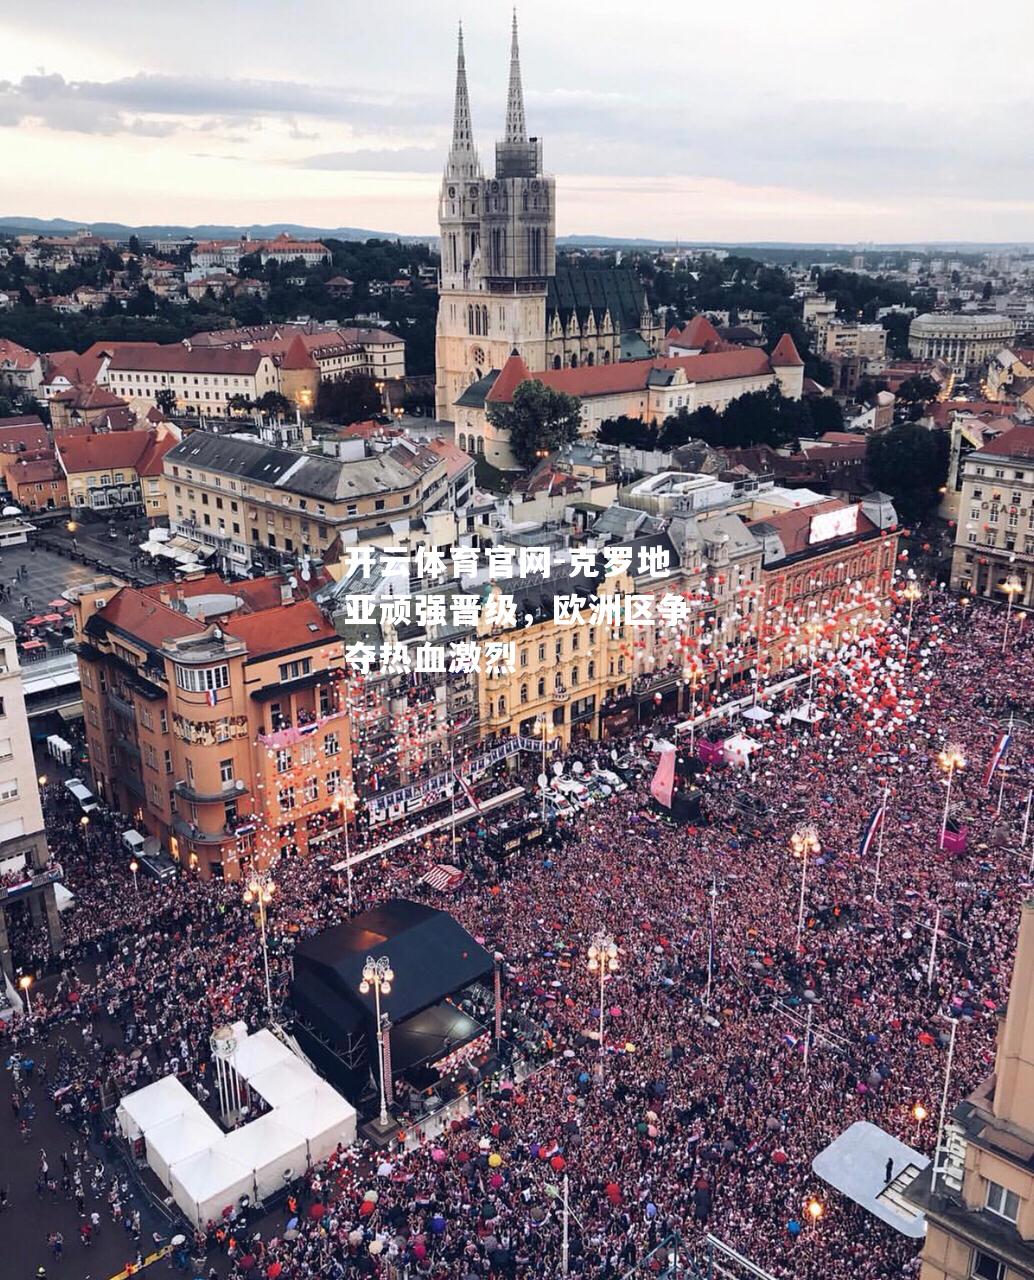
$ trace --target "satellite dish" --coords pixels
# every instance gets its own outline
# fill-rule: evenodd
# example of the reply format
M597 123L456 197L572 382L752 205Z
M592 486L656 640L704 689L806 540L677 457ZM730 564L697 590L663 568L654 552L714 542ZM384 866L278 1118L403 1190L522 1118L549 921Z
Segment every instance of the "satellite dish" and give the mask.
M288 584L292 590L296 589L298 585L298 581L296 577L292 574L288 579Z
M223 633L220 627L216 626L213 631L213 635L216 640L221 641L223 637Z
M558 761L554 763L553 768L554 774L559 778L563 773L564 769L564 765L562 761Z
M540 788L545 789L547 785L548 781L546 773L540 773L538 776L537 781Z
M583 761L577 760L572 764L572 769L575 774L581 775L584 771L584 766Z

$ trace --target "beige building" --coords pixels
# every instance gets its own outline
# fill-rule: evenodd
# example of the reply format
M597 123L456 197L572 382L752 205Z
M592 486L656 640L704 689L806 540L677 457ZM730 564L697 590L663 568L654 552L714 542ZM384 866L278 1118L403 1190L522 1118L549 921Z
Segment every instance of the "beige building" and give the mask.
M909 328L909 353L915 359L944 359L959 377L968 378L976 377L1003 346L1008 346L1015 337L1016 327L1012 318L994 314L935 314L927 313L914 317Z
M645 291L633 271L557 265L555 251L556 181L543 171L542 139L527 136L516 27L514 18L505 135L496 145L494 177L484 176L473 138L462 35L458 52L453 136L441 187L439 210L441 261L436 346L436 407L438 419L453 421L455 406L466 389L503 365L515 349L532 370L616 363L623 358L648 355L659 343L662 329L647 307Z
M1034 426L1018 426L965 455L961 463L962 486L958 504L958 519L951 572L951 588L1003 602L1009 599L1005 584L1015 582L1020 588L1013 596L1014 605L1034 606Z
M920 1280L1030 1280L1034 1275L1034 899L1022 905L1018 943L1007 1010L999 1025L995 1070L957 1108L947 1124L933 1168L924 1172L910 1188L909 1197L925 1211L927 1230L921 1260ZM968 1034L961 1025L956 1034Z
M254 402L267 393L280 391L280 375L274 358L257 350L216 347L200 348L174 344L122 348L114 354L107 371L107 388L141 412L157 404L160 392L172 391L178 411L201 415L226 416L236 396Z
M887 342L887 332L881 324L866 324L847 322L830 322L826 328L824 350L826 354L858 357L866 361L875 362L884 360L886 356Z
M282 557L296 559L304 555L322 558L355 531L388 528L393 521L410 521L447 493L451 471L447 457L431 448L403 441L367 458L362 440L354 442L350 455L337 457L272 447L255 438L194 431L164 457L163 472L171 529L207 547L219 569L243 571L255 564L277 564Z
M0 617L0 968L9 978L14 976L7 929L7 914L23 902L37 925L46 924L54 952L61 949L61 932L54 887L58 877L51 865L40 798L39 783L32 747L14 628L6 618Z

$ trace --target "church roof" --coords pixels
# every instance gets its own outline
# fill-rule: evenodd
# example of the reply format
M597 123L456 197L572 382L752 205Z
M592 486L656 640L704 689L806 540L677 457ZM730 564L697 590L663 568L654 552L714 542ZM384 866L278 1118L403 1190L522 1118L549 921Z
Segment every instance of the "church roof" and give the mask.
M698 314L692 318L681 332L669 333L669 342L679 346L703 352L722 350L724 345L710 320L704 314Z
M493 369L485 376L467 386L462 394L455 402L456 406L483 409L489 392L500 375L501 370Z
M512 400L514 392L519 385L533 376L525 362L518 352L514 351L507 360L499 376L493 383L486 396L486 400L506 403Z
M618 330L638 329L646 302L644 287L633 269L617 267L589 267L558 262L555 275L549 278L547 293L547 321L551 321L554 314L558 314L565 325L573 312L583 322L592 312L599 322L608 310L612 320Z

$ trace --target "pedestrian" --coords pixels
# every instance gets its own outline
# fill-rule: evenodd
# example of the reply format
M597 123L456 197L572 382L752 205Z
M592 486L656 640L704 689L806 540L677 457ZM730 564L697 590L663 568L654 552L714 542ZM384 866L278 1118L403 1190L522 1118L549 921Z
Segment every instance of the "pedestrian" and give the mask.
M884 1183L888 1185L893 1181L893 1171L894 1165L892 1157L889 1157L886 1162Z

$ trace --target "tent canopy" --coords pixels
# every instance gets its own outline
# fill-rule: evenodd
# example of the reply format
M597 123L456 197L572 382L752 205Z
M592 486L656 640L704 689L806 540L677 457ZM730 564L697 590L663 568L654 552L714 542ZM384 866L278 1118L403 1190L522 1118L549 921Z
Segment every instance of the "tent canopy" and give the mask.
M206 1150L179 1161L171 1169L171 1192L176 1203L190 1221L202 1228L209 1222L220 1218L225 1207L236 1204L242 1195L254 1196L254 1182L251 1170L233 1158L219 1147L211 1147Z
M182 1115L189 1110L201 1110L200 1105L186 1090L175 1076L167 1076L123 1098L116 1113L124 1134L131 1142L155 1126Z
M257 1194L260 1199L283 1188L286 1183L304 1171L307 1165L307 1147L304 1139L292 1129L280 1123L275 1112L270 1112L225 1136L222 1142L220 1153L252 1171Z
M146 1131L145 1138L148 1164L165 1185L169 1186L171 1165L205 1150L221 1139L223 1131L204 1111L198 1113L189 1112L168 1120Z
M248 1078L249 1087L255 1092L272 1108L278 1108L302 1093L312 1093L317 1079L309 1067L299 1059L292 1056L291 1060L276 1063Z
M273 1066L287 1062L297 1061L295 1055L275 1036L268 1029L264 1028L254 1034L239 1038L236 1049L231 1060L235 1070L248 1082L257 1074Z

